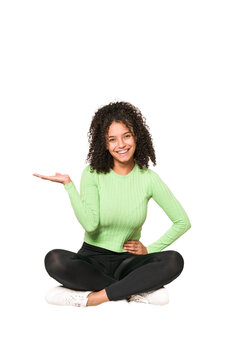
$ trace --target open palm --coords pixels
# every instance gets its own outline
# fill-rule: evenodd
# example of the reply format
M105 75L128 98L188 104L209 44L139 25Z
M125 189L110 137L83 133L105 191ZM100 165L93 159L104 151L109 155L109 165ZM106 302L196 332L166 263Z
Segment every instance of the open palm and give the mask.
M39 175L41 174L34 173L33 175L43 179L46 180L48 180L64 184L64 185L72 181L71 180L69 176L70 175L58 173L54 173L56 174L52 176Z

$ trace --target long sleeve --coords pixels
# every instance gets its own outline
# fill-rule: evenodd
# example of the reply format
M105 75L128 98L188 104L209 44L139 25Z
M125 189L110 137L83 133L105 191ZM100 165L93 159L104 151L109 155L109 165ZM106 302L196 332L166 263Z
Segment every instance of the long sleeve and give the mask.
M191 228L191 224L189 219L185 211L179 202L174 196L170 190L157 173L150 169L151 179L151 185L152 197L156 203L160 206L173 223L173 225L156 241L147 246L148 253L158 252L162 250L171 244L182 235L189 229Z
M90 172L90 167L89 165L83 170L80 183L80 195L78 192L73 182L64 185L64 187L68 193L71 203L73 209L77 219L84 229L88 232L94 232L98 228L100 215L99 214L99 196L97 182L96 174Z

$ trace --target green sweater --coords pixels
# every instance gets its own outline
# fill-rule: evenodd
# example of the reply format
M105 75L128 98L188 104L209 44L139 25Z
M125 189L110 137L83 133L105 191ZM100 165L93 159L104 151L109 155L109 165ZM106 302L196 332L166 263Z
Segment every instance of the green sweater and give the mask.
M152 253L161 251L172 243L187 231L192 226L185 211L179 202L156 172L150 169L141 169L136 163L131 172L126 175L119 175L111 169L109 173L97 173L96 170L90 173L90 165L86 166L82 172L80 184L80 195L72 181L64 186L68 193L75 215L85 231L84 242L113 251L118 252L128 252L122 247L127 240L139 240L141 236L141 230L147 216L147 209L148 201L152 198L163 210L173 223L173 224L161 237L147 246L148 253Z

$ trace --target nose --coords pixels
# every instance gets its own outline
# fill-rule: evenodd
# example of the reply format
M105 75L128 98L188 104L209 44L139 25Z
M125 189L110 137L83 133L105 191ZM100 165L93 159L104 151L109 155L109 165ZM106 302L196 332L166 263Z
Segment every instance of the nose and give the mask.
M118 142L118 145L119 149L126 147L125 146L125 144L123 140L121 138Z

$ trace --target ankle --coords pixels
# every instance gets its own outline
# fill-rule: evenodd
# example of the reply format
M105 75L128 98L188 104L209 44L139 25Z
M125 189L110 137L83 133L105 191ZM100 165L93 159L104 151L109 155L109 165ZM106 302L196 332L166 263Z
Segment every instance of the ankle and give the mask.
M101 303L109 301L106 292L104 288L103 290L95 292L94 291L89 294L87 298L88 298L87 305L88 306L93 306L101 304Z

